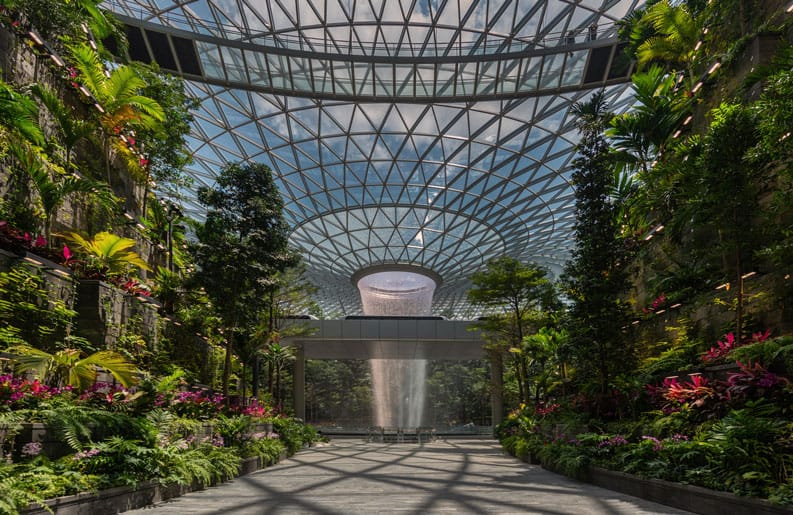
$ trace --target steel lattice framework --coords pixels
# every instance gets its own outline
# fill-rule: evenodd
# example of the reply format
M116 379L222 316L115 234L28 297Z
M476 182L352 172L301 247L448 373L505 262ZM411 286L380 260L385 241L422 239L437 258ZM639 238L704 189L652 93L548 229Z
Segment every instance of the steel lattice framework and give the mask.
M604 87L613 111L625 111L632 102L627 83L632 67L622 60L613 24L637 7L638 0L448 0L323 0L253 2L246 0L116 0L105 5L127 22L131 57L154 61L187 79L188 91L202 101L189 142L196 160L189 171L199 185L212 185L215 175L226 162L261 161L271 166L284 197L286 218L293 228L291 243L303 253L310 279L320 288L318 300L328 314L357 314L361 304L350 278L364 268L398 264L424 267L443 278L434 301L434 312L460 318L475 315L465 299L469 276L488 259L502 254L537 263L558 275L571 250L574 217L570 167L577 138L571 106ZM187 210L200 218L202 209L191 191L183 192Z

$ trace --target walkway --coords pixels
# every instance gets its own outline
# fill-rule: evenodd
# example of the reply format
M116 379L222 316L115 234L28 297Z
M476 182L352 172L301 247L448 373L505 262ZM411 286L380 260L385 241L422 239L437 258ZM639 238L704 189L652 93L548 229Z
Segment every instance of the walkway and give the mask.
M496 514L606 514L611 515L680 514L684 512L571 480L503 455L496 441L488 440L458 440L440 441L422 446L407 444L374 444L351 439L341 440L306 450L275 466L222 485L130 513L141 515L178 514L355 514L393 513L412 514L451 513Z

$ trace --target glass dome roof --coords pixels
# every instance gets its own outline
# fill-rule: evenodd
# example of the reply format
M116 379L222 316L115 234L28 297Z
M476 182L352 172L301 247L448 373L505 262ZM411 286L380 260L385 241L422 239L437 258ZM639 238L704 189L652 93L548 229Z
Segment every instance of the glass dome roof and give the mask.
M504 254L535 262L557 275L571 252L574 214L570 164L577 138L570 107L603 87L615 113L625 111L632 102L628 82L630 63L623 62L613 23L638 6L635 0L442 1L320 0L253 2L242 0L114 0L105 4L129 26L131 56L154 61L186 78L188 91L201 101L189 143L196 160L189 170L197 185L210 185L223 164L244 161L264 162L272 168L285 200L285 215L292 228L291 243L302 252L312 281L319 287L318 300L329 316L361 313L361 301L351 278L359 270L382 265L414 265L433 271L443 280L435 292L433 312L458 319L477 315L465 298L469 276L490 258ZM182 192L187 211L200 218L202 209L191 190Z

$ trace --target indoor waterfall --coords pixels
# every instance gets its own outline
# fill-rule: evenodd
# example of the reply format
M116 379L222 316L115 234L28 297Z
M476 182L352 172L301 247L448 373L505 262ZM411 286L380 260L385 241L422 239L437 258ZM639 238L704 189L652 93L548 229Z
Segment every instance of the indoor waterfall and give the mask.
M374 358L370 360L372 380L374 425L382 427L397 428L416 428L422 426L426 400L426 379L427 361L422 359L396 359ZM432 298L436 284L434 280L423 274L404 271L383 271L365 275L357 283L361 296L364 314L372 316L426 316L431 314Z

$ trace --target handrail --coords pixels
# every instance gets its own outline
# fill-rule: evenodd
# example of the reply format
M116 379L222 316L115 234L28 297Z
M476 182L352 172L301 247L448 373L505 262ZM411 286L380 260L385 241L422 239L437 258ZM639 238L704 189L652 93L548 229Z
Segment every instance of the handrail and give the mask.
M117 14L149 23L158 23L167 27L196 32L196 21L206 29L206 34L232 41L251 43L271 48L347 56L435 57L448 56L496 55L505 52L527 52L532 50L580 43L615 37L617 30L616 22L605 25L594 24L561 32L553 32L537 37L504 35L468 29L468 33L487 38L484 42L478 41L411 42L406 40L391 44L377 41L342 41L327 37L323 38L311 37L302 34L296 35L272 29L268 32L241 31L238 26L195 17L191 19L181 13L169 12L156 13L129 4L121 0L105 0L102 6ZM404 26L402 22L379 22L378 26ZM442 28L459 30L459 27L443 26ZM341 25L331 24L325 28L330 29ZM430 23L422 25L434 29Z

